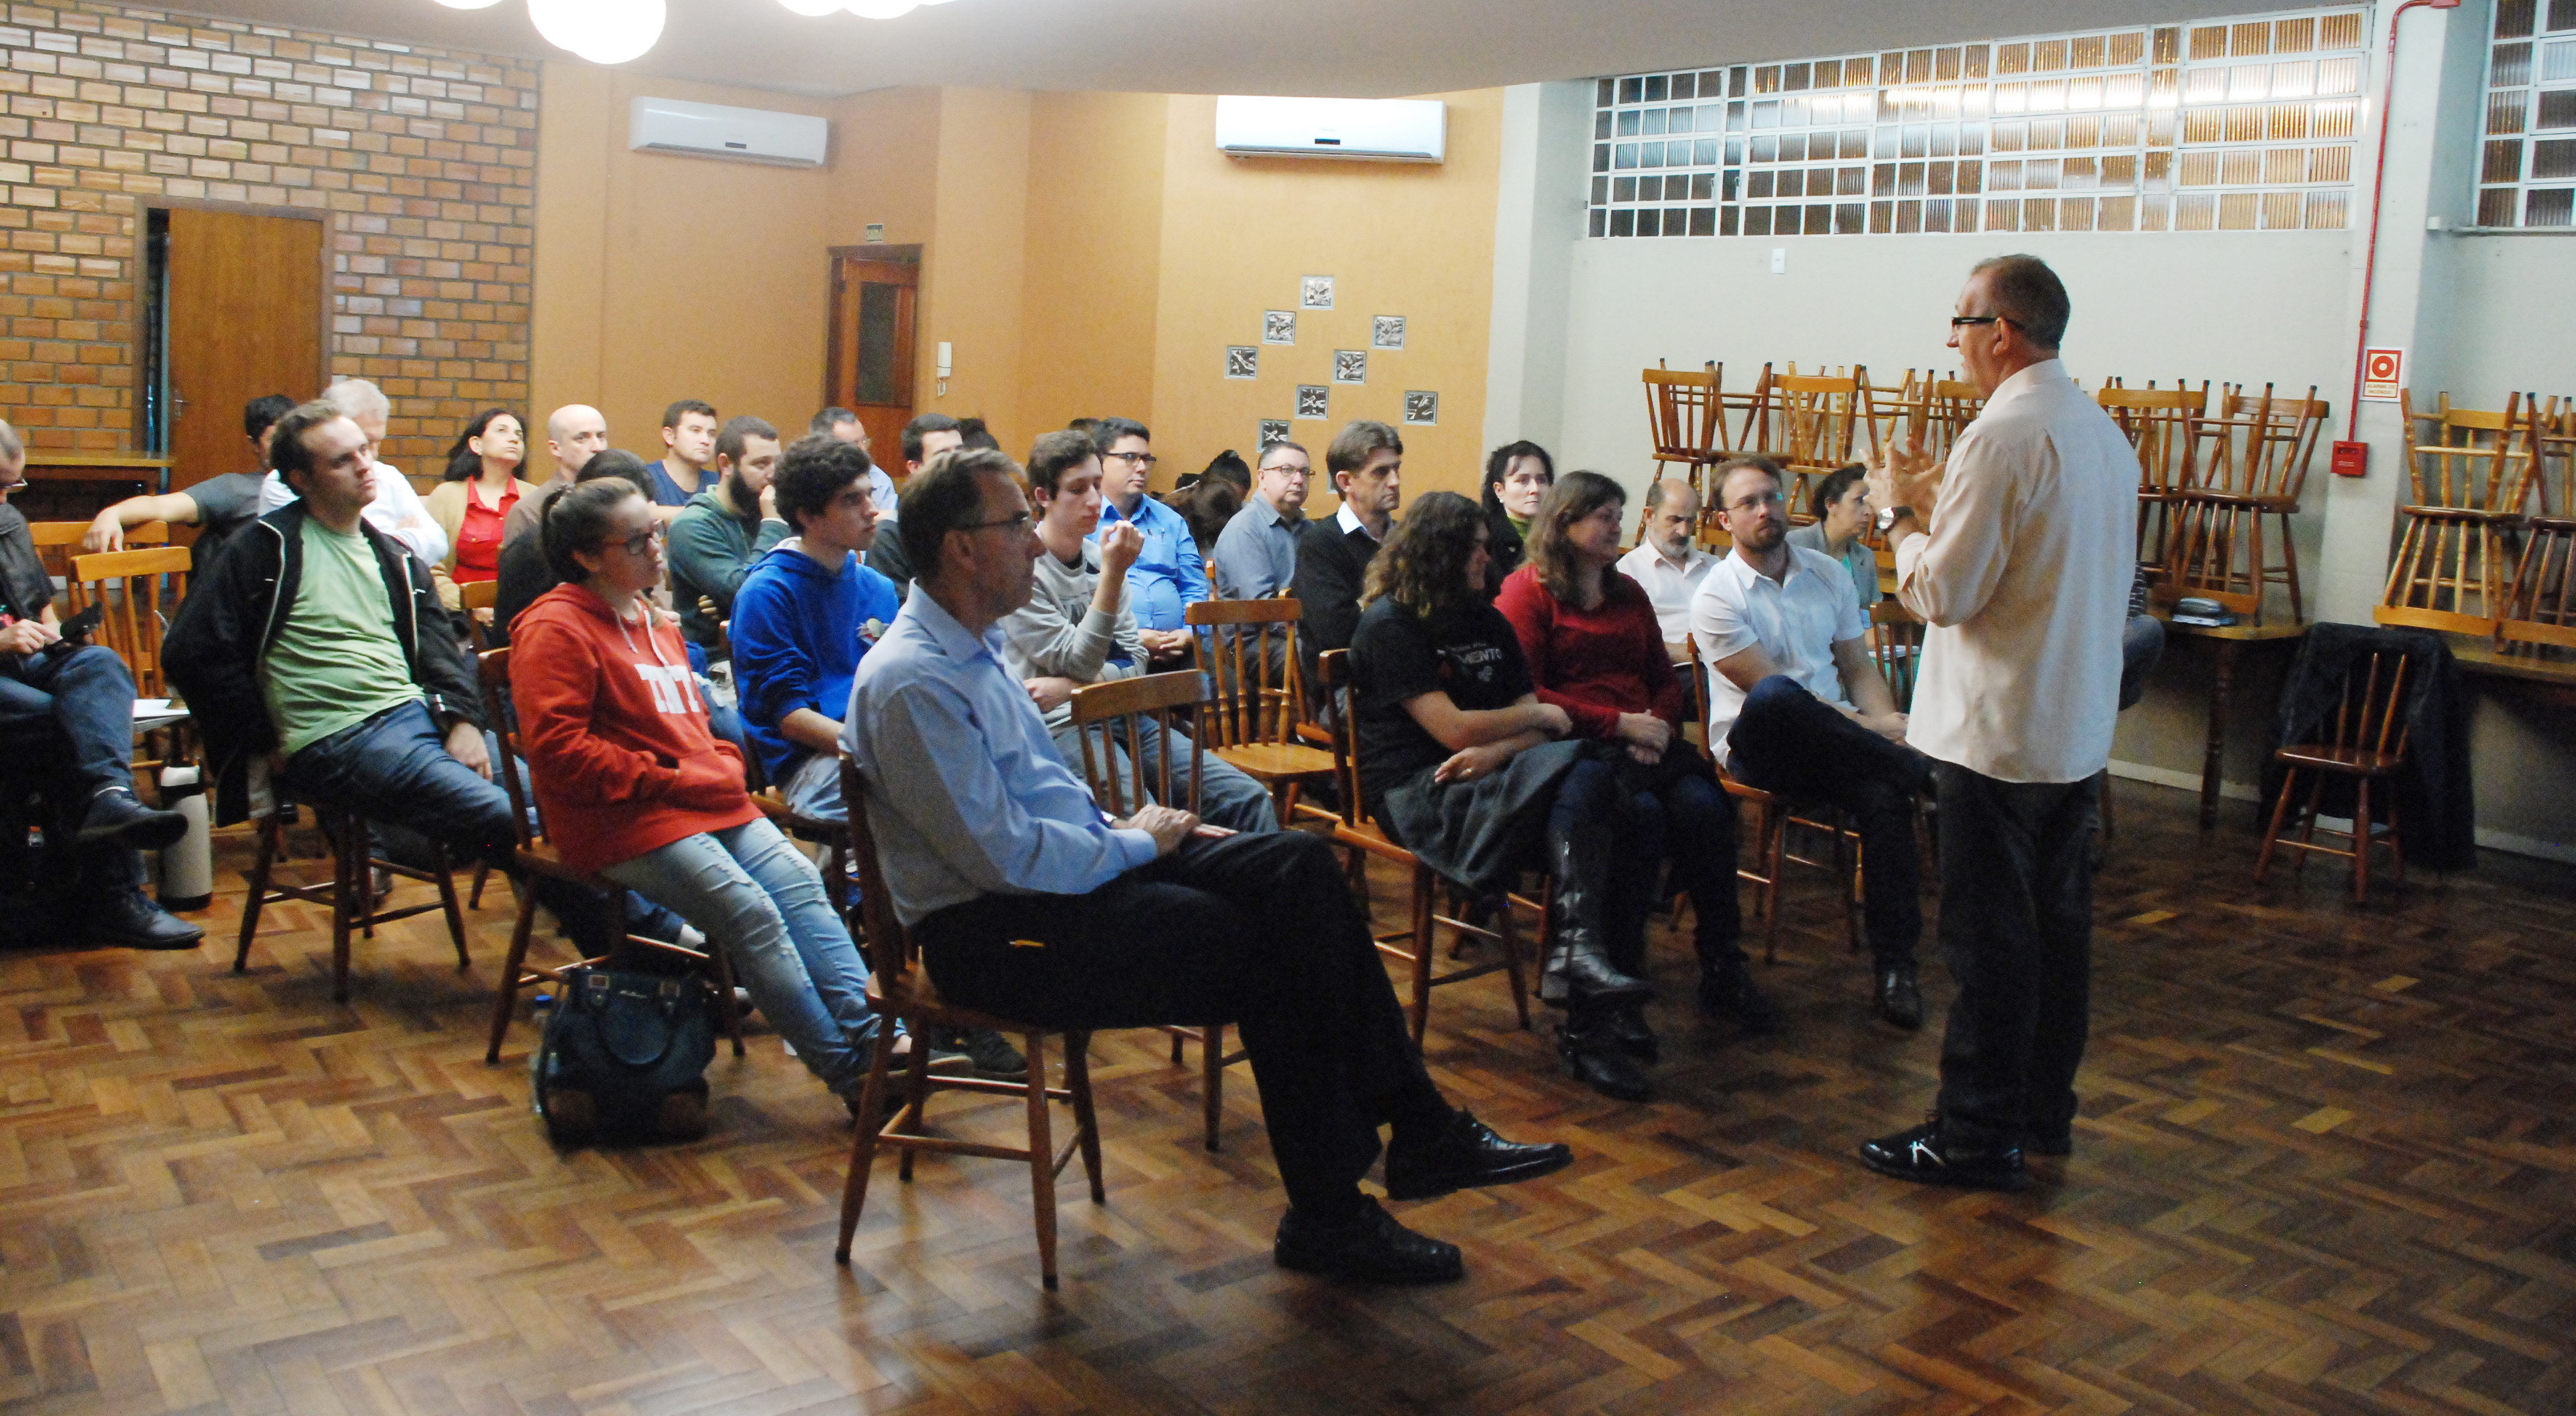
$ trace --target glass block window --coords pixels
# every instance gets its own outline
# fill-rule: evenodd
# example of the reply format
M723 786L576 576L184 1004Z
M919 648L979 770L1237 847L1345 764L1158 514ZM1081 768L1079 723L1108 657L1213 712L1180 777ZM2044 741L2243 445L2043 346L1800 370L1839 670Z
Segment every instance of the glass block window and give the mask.
M2482 227L2570 228L2576 221L2576 75L2576 0L2496 0L2477 177L2475 225Z
M1598 79L1587 229L1591 237L1754 236L1999 231L2161 231L2343 228L2348 222L2365 53L2363 11L2334 9ZM2500 5L2543 3L2576 16L2576 0L2499 0Z

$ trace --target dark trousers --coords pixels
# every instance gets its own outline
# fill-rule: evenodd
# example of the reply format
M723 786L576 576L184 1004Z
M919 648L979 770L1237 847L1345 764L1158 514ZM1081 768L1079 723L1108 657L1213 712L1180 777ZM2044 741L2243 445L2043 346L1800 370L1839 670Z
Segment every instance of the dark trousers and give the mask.
M131 786L135 684L123 660L111 649L93 645L48 653L39 664L30 656L0 655L0 725L42 735L53 745L36 758L33 779L49 811L48 847L38 879L47 886L68 886L71 897L85 906L107 892L137 889L144 879L139 853L116 845L77 846L72 842L93 798L104 789Z
M2025 1134L2062 1133L2076 1112L2073 1082L2088 1036L2092 875L2087 855L2099 801L2095 780L2058 784L2009 784L1943 761L1934 766L1940 808L1941 946L1957 985L1943 1044L1939 1111L1944 1123L1980 1140L2011 1141Z
M1624 972L1642 975L1645 965L1645 924L1660 899L1658 876L1669 858L1673 884L1690 895L1696 920L1696 952L1703 970L1716 970L1730 959L1741 960L1736 867L1736 813L1712 777L1674 774L1649 790L1633 790L1615 763L1586 760L1561 781L1551 811L1551 833L1568 834L1586 820L1607 823L1610 834L1610 878L1604 883L1609 960Z
M1912 962L1922 927L1919 851L1915 834L1916 795L1925 781L1929 760L1922 753L1863 727L1785 675L1773 675L1755 685L1726 738L1735 775L1747 785L1794 799L1827 801L1854 816L1864 853L1864 923L1875 960L1881 965Z
M913 930L943 997L957 1004L1042 1026L1095 1029L1223 1022L1240 1027L1276 1160L1292 1206L1327 1215L1346 1213L1379 1149L1377 1126L1393 1123L1399 1138L1430 1135L1451 1116L1412 1044L1396 997L1332 849L1311 834L1289 832L1199 840L1084 895L989 895L929 915Z

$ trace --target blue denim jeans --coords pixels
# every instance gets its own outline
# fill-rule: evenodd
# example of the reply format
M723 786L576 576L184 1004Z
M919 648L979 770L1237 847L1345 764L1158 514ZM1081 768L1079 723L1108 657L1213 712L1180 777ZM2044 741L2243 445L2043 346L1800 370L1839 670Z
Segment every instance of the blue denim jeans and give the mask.
M68 766L90 790L84 796L102 789L131 785L135 683L124 662L112 649L93 645L52 651L42 656L0 655L0 724L51 720L68 740Z
M879 1022L866 1003L867 972L841 919L832 908L814 866L764 817L725 831L696 834L609 867L600 874L676 912L728 953L741 984L806 1067L836 1093L854 1094L867 1073Z
M838 822L848 819L842 790L839 753L818 753L805 754L777 785L790 808L799 815L821 820Z
M1202 756L1204 781L1199 788L1200 815L1208 823L1255 835L1280 829L1269 792L1260 783L1210 752ZM1168 742L1158 726L1148 718L1139 721L1139 750L1146 756L1146 783L1159 784L1162 772L1152 759L1168 755L1171 768L1172 805L1186 806L1191 797L1192 742L1184 733L1170 733ZM1104 746L1129 812L1151 797L1139 795L1135 770L1125 751L1126 729L1124 721L1092 728L1095 757ZM1079 732L1069 725L1052 735L1059 755L1077 778L1085 778Z

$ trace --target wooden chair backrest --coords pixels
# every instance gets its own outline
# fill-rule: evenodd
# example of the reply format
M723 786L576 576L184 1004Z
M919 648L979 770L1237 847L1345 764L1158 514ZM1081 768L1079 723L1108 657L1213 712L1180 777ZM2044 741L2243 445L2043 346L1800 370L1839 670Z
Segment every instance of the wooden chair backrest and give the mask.
M2135 450L2140 468L2140 495L2163 498L2198 484L2198 418L2207 401L2207 385L2197 392L2184 388L2168 390L2105 387L2096 396L2098 404L2114 419Z
M2215 416L2202 420L2204 484L2276 504L2295 507L2302 493L2307 472L2332 407L2316 397L2313 384L2304 398L2275 395L2274 385L2267 384L2259 394L2246 393L2244 385L2227 385Z
M2327 725L2327 746L2392 754L2402 760L2410 731L2403 721L2404 691L2408 668L2407 656L2392 649L2373 652L2347 670L2336 710Z
M1867 640L1871 657L1888 685L1899 712L1909 712L1918 675L1926 624L1898 600L1889 597L1870 606Z
M478 654L487 650L487 616L496 607L498 580L483 580L459 584L460 606L466 613L470 639Z
M1687 661L1675 667L1688 675L1688 700L1693 721L1701 730L1700 742L1703 749L1709 749L1708 738L1709 708L1708 669L1696 641L1696 635L1687 637Z
M1732 449L1726 424L1721 365L1709 361L1702 372L1668 370L1659 359L1659 367L1641 371L1649 406L1653 461L1704 464Z
M1343 824L1355 828L1366 825L1366 815L1360 792L1359 766L1352 722L1357 704L1346 701L1345 694L1350 687L1349 649L1326 650L1317 657L1317 674L1327 698L1345 700L1344 710L1331 715L1332 748L1335 760L1335 781Z
M868 812L872 791L855 761L845 756L841 762L843 799L846 806L851 844L851 859L858 876L858 909L865 937L865 963L880 978L879 991L888 991L917 965L917 946L898 916L884 876Z
M492 765L509 798L513 823L521 849L531 848L545 836L541 816L518 770L519 752L518 732L508 693L511 649L506 647L476 654L478 677L492 734L498 743L498 754Z
M1200 663L1213 674L1211 711L1202 714L1212 747L1294 743L1303 708L1296 638L1302 615L1301 601L1285 596L1250 600L1214 599L1192 603L1185 608L1185 623L1193 630ZM1283 647L1284 657L1268 653L1273 642Z
M2401 411L2408 434L2409 470L2417 505L2498 513L2520 510L2535 476L2521 394L2509 394L2504 412L2455 408L2441 392L2432 411L2420 413L2412 407L2411 390L2400 389Z
M71 562L91 527L88 521L41 521L28 523L33 543L47 574L52 577L69 579L71 575ZM129 549L167 546L171 539L167 522L151 521L130 529L124 535L125 546Z
M2524 394L2524 405L2530 421L2527 444L2536 459L2535 487L2538 515L2576 516L2576 396L2552 396L2545 402L2535 393Z
M1792 467L1836 467L1855 459L1854 451L1872 399L1865 368L1855 365L1851 376L1780 374L1767 376L1765 452ZM1870 450L1873 456L1878 452L1875 426L1870 426Z
M94 642L114 650L127 663L140 696L158 698L168 696L161 664L165 621L161 609L166 589L173 613L186 594L192 555L187 548L165 546L85 555L74 558L66 582L66 597L75 613L96 604L104 612Z
M1079 731L1084 774L1098 803L1113 816L1125 816L1149 802L1127 802L1109 747L1118 738L1119 724L1124 723L1126 752L1139 794L1148 792L1148 758L1142 747L1142 722L1151 718L1163 736L1163 750L1154 755L1151 800L1197 813L1204 776L1205 745L1198 721L1209 697L1205 675L1195 670L1163 673L1097 683L1074 690L1071 719ZM1171 739L1175 732L1187 733L1190 743L1190 792L1187 804L1173 800Z
M1982 413L1986 396L1975 384L1951 379L1930 380L1927 398L1927 420L1925 445L1928 450L1945 459L1961 433Z

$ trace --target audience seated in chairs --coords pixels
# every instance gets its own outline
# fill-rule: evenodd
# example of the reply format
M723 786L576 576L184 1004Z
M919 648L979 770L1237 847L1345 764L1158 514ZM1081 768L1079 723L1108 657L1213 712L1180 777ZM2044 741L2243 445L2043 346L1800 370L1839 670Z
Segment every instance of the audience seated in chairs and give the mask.
M1527 563L1505 579L1496 606L1515 631L1537 697L1569 714L1574 736L1610 747L1609 806L1622 817L1608 913L1614 958L1626 972L1643 972L1645 915L1654 901L1657 871L1669 857L1674 883L1692 897L1703 998L1767 1028L1775 1016L1749 976L1738 938L1735 811L1705 758L1681 736L1686 691L1665 647L1652 605L1640 585L1615 569L1625 518L1625 493L1618 483L1593 471L1573 471L1551 485L1528 524ZM1639 999L1615 1003L1616 1019L1578 1010L1567 1030L1569 1064L1580 1079L1612 1096L1643 1097L1647 1085L1636 1064L1657 1054Z
M699 490L669 527L670 587L684 637L706 653L715 654L723 647L722 623L734 617L736 596L754 562L792 532L775 505L770 489L782 455L776 428L761 418L741 414L725 422L714 443L715 486Z
M46 764L35 786L50 809L48 865L39 878L61 887L66 909L79 911L81 933L96 944L151 949L194 948L204 931L166 913L144 895L139 850L166 848L186 833L181 814L147 807L132 791L134 679L123 659L106 646L65 644L52 589L24 517L4 499L24 482L25 450L15 430L0 422L0 747L12 760ZM0 787L23 797L28 784L12 770ZM0 810L0 822L19 824L16 810Z
M1099 457L1100 512L1092 538L1096 543L1121 524L1131 524L1142 539L1128 575L1128 605L1139 637L1152 661L1163 668L1175 667L1190 654L1193 637L1185 625L1186 605L1209 598L1210 590L1203 558L1189 521L1180 511L1146 494L1149 478L1157 459L1151 450L1149 429L1131 418L1102 418L1090 433Z
M1041 436L1033 448L1026 473L1039 518L1035 531L1044 551L1034 562L1034 592L1000 623L1009 670L1026 682L1069 769L1080 770L1081 746L1069 703L1073 692L1083 685L1142 674L1149 670L1149 649L1130 607L1136 596L1132 568L1151 537L1132 520L1101 527L1096 540L1086 539L1102 518L1101 461L1090 440L1066 430ZM1206 756L1197 795L1212 823L1255 833L1277 829L1268 791L1253 778L1213 756ZM1140 751L1170 758L1175 792L1190 794L1191 745L1187 737L1141 722ZM1112 740L1107 749L1130 802L1148 799L1139 782L1160 776L1126 761L1124 744Z
M907 481L921 472L936 456L966 445L966 431L959 420L946 414L930 413L915 416L902 429L900 439ZM908 594L913 574L899 535L880 535L867 555L866 564L891 580L900 594ZM897 514L896 503L878 507L881 519L891 522Z
M1110 823L1063 760L1018 674L1006 667L997 623L1030 597L1036 560L1054 554L1035 535L1009 459L971 451L936 463L907 486L899 529L921 578L889 633L860 664L843 740L870 789L870 820L894 903L945 1001L1046 1027L1108 1028L1223 1021L1241 1027L1289 1205L1274 1252L1280 1266L1378 1282L1452 1281L1464 1273L1457 1248L1407 1231L1357 1187L1379 1151L1378 1125L1393 1124L1385 1181L1390 1198L1415 1199L1547 1174L1571 1160L1564 1146L1511 1146L1441 1097L1406 1035L1404 1018L1331 847L1304 832L1205 837L1189 814L1157 805Z
M1455 493L1434 492L1416 504L1369 566L1365 607L1350 650L1352 724L1360 749L1360 790L1367 810L1385 832L1443 878L1491 896L1507 889L1524 863L1528 840L1541 838L1554 888L1554 935L1541 972L1540 997L1569 1011L1559 1048L1576 1074L1596 1083L1608 1073L1581 1065L1605 1028L1624 1046L1641 1051L1653 1045L1622 1005L1645 996L1643 914L1652 893L1651 877L1634 883L1633 897L1614 903L1622 860L1635 860L1644 845L1615 834L1627 818L1610 756L1572 738L1570 713L1535 693L1513 626L1485 598L1489 530L1478 506ZM1620 1089L1634 1095L1643 1083L1631 1075Z
M366 520L431 566L439 565L449 554L448 538L400 470L376 459L387 432L392 405L379 386L365 379L344 379L329 386L318 400L353 421L365 438L364 457L374 472L371 497L364 510ZM285 478L273 470L264 478L259 512L263 516L284 507L299 495Z
M1289 588L1294 583L1299 539L1306 523L1305 506L1310 488L1311 462L1304 447L1285 441L1268 444L1262 451L1251 494L1219 534L1209 565L1216 592L1232 599L1267 598Z
M1494 449L1486 459L1482 503L1491 542L1487 592L1488 599L1499 593L1504 580L1523 563L1527 538L1539 504L1557 477L1551 456L1537 443L1521 439Z
M255 782L283 781L299 799L390 827L408 829L504 871L513 871L517 838L507 794L492 781L479 686L439 602L427 565L365 518L377 478L392 473L369 460L370 441L354 421L331 405L316 402L292 410L274 428L271 462L298 497L235 539L206 578L192 585L165 642L165 674L188 702L214 766L217 825L248 817ZM586 889L520 882L534 889L585 953L603 952L612 941L608 903Z
M442 603L451 611L462 609L461 585L495 579L509 514L519 502L537 494L538 489L517 475L525 462L525 433L516 413L492 407L470 422L450 449L442 483L424 499L425 508L449 541L448 556L433 566Z
M1645 493L1645 520L1639 544L1617 562L1617 571L1635 581L1645 592L1655 612L1661 639L1676 652L1688 640L1690 604L1701 582L1719 558L1697 545L1702 498L1688 481L1666 478L1650 482Z
M664 575L660 528L651 503L620 478L576 486L551 506L540 531L561 581L521 617L511 658L511 685L521 744L549 835L571 869L595 873L677 913L725 952L754 1003L813 1074L849 1102L864 1081L879 1021L868 1008L864 966L814 867L750 802L739 752L711 734L679 633L653 614L646 597Z
M869 456L871 465L867 476L872 505L878 509L879 520L890 525L898 491L891 476L876 461L876 455L865 423L853 410L837 407L825 407L809 420L809 433L828 435L836 440L854 445Z
M584 405L565 405L549 415L546 426L548 452L554 466L554 475L531 497L521 499L504 520L503 541L505 549L535 534L544 508L554 495L570 488L592 457L608 447L605 420L597 409Z
M1852 581L1857 601L1864 615L1883 598L1877 554L1863 539L1874 520L1864 466L1853 462L1822 477L1811 496L1810 513L1817 519L1787 532L1788 544L1816 551L1838 562Z
M199 527L199 533L191 545L191 577L205 574L231 536L259 515L264 473L229 473L203 479L178 492L130 497L99 511L81 542L83 553L93 554L126 549L126 532L154 522ZM257 464L265 468L267 435L270 427L296 405L287 395L275 394L253 399L244 407L245 436Z
M1692 628L1708 673L1708 742L1719 763L1749 786L1795 798L1831 802L1856 818L1865 863L1863 917L1874 960L1875 1005L1880 1017L1903 1029L1919 1028L1922 1018L1915 950L1922 928L1914 803L1931 776L1929 759L1905 744L1906 721L1869 652L1866 617L1847 567L1822 552L1789 544L1783 471L1766 458L1740 457L1719 466L1714 479L1734 548L1705 578L1694 602Z
M1321 692L1315 659L1328 650L1349 648L1360 614L1361 597L1368 568L1389 533L1401 500L1402 440L1392 425L1359 419L1347 425L1326 449L1326 471L1342 506L1331 518L1308 517L1299 539L1293 583L1302 614L1299 637L1300 669L1309 692ZM1317 717L1335 706L1316 703Z

